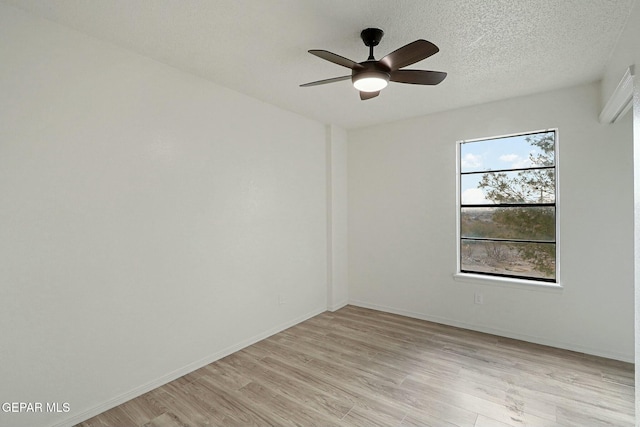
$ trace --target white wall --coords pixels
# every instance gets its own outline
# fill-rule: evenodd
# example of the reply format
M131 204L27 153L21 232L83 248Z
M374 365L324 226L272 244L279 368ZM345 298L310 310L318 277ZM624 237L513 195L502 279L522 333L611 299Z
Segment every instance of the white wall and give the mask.
M0 414L0 426L34 426L79 421L113 404L326 309L327 278L325 125L278 109L158 63L38 19L0 4L0 391L0 402L69 402L70 413Z
M634 172L634 273L635 295L635 364L636 368L635 372L636 422L636 426L640 427L640 394L640 355L640 82L637 77L634 83L634 93L632 113L633 115L633 130Z
M609 60L602 80L602 90L601 106L604 106L616 88L627 69L631 65L636 64L636 76L640 71L638 68L640 65L640 4L636 1L623 32L618 41L616 47Z
M608 62L602 82L602 105L605 105L613 93L620 80L629 66L635 65L634 92L633 111L628 115L633 115L633 141L630 139L623 142L624 146L633 146L634 166L634 206L633 210L635 230L634 246L635 318L635 361L636 367L640 366L640 78L638 74L640 70L640 3L636 2L630 15L626 26L618 41L616 48ZM636 425L640 427L640 377L640 369L636 368L635 374L636 394Z
M348 154L347 147L347 134L345 130L334 125L328 125L327 129L328 167L328 219L329 223L328 232L330 267L328 274L329 278L328 301L328 309L334 311L348 304L348 258L347 225L348 221L347 210L348 203L347 186L347 158Z
M478 330L625 360L633 360L633 253L632 176L631 125L629 117L617 126L599 125L599 85L593 84L477 106L349 132L349 279L351 303ZM455 281L452 276L456 269L456 141L544 129L559 128L560 227L561 291L548 290L527 286L501 286ZM475 291L484 293L484 305L474 305Z

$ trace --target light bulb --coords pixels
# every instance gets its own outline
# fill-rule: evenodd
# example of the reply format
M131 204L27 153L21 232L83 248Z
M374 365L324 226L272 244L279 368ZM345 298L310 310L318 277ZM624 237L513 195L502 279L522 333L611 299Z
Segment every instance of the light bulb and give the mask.
M375 92L379 91L384 88L388 85L388 81L380 77L375 76L371 77L363 77L353 82L354 87L358 90L364 92Z

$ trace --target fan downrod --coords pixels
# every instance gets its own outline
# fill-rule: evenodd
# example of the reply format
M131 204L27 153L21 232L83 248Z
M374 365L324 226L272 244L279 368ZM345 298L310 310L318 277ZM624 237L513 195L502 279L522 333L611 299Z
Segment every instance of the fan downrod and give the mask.
M362 31L360 35L364 43L369 49L369 58L366 60L374 60L373 53L373 47L378 45L382 38L384 34L383 30L376 28L367 28Z

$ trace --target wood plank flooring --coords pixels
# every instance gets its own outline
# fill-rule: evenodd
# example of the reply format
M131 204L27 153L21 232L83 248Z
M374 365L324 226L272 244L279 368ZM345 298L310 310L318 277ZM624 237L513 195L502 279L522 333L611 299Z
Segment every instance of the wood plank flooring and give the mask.
M78 427L111 426L175 427L180 426L436 426L440 427L563 426L634 426L634 368L632 364L581 354L351 306L332 313L326 312L84 422Z

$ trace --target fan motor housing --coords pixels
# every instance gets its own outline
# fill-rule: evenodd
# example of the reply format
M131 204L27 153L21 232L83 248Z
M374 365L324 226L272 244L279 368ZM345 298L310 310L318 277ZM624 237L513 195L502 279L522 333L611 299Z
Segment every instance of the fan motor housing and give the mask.
M361 31L360 36L364 43L368 47L377 46L381 40L384 34L383 30L376 28L368 28Z

